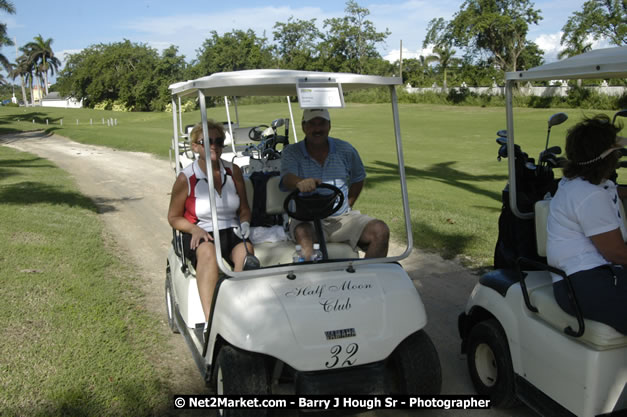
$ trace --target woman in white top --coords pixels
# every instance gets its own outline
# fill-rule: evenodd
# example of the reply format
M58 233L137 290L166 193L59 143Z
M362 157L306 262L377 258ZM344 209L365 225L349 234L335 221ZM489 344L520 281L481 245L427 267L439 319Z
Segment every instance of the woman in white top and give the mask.
M585 318L606 323L622 333L627 334L627 273L622 267L627 264L627 231L621 213L619 191L614 183L609 179L615 171L620 156L619 149L623 147L617 134L622 128L613 125L607 115L598 115L592 118L586 118L569 130L566 139L566 155L568 160L556 194L551 201L547 227L547 259L549 264L564 271L572 283L577 301ZM554 274L554 292L557 302L564 311L574 315L574 308L568 296L566 281Z
M216 194L216 207L222 254L237 272L242 270L246 255L246 251L242 237L246 240L250 232L251 213L247 200L242 172L238 166L220 158L224 145L225 134L221 124L208 120L209 145L203 142L202 124L197 124L190 133L192 151L198 155L198 159L183 170L177 178L173 186L168 214L168 220L171 226L183 233L183 243L185 256L192 261L196 269L197 283L205 318L208 322L215 287L218 279L218 268L213 236L213 228L206 168L205 146L210 145L213 181ZM253 253L253 246L247 240L248 252Z

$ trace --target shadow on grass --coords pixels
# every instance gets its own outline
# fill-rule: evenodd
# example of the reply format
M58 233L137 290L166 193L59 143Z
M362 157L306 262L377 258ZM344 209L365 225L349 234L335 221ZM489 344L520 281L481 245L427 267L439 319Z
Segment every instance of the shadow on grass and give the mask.
M30 181L25 181L4 186L0 186L0 200L4 204L24 205L29 204L48 203L62 205L73 207L77 206L95 212L99 212L97 205L91 200L77 192L65 191L58 187L53 186Z
M51 134L60 128L49 125L58 123L63 118L59 117L54 118L47 115L45 113L33 111L28 113L17 115L7 115L0 118L0 135L19 133L26 131L43 130L48 134ZM32 123L32 129L21 129L4 126L15 122L28 122ZM47 119L48 124L45 123Z
M178 415L170 404L171 395L163 394L168 396L167 400L157 401L146 398L145 381L118 383L113 396L102 401L100 396L95 397L93 392L86 388L70 388L63 392L53 394L54 398L47 399L45 405L39 405L29 409L27 413L17 409L12 410L9 408L7 415L14 415L19 416L24 415L41 417L56 416L88 417L95 416L131 416L142 417L165 416L165 417Z
M449 233L442 232L435 229L428 224L420 221L412 220L412 229L414 238L415 246L438 252L444 259L452 259L461 254L468 253L468 248L472 246L475 240L475 236L469 234ZM421 241L433 242L434 247L425 247L421 245Z
M405 164L405 170L407 179L418 178L429 179L447 184L470 192L476 194L483 195L489 198L501 202L501 193L486 190L476 186L471 182L488 181L506 181L508 177L505 175L473 175L457 170L451 167L457 162L453 161L449 161L433 165L425 170L414 168ZM399 182L398 165L382 161L375 161L375 166L368 166L367 169L369 175L366 184L370 185L392 181Z

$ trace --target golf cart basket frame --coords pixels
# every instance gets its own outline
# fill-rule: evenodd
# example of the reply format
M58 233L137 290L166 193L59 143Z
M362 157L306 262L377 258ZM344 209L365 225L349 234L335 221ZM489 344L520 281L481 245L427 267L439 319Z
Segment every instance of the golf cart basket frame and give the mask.
M305 71L263 69L216 73L199 79L171 84L173 124L173 149L178 149L182 124L180 113L181 109L181 98L197 96L200 106L204 142L208 142L206 97L268 96L287 97L289 104L289 97L297 96L300 88L338 88L343 103L342 93L367 88L388 87L390 93L400 181L407 242L407 246L404 252L397 256L382 258L339 260L326 263L301 264L297 267L299 271L307 271L344 268L351 268L355 265L360 265L387 262L397 262L410 255L413 245L413 240L400 128L399 113L397 99L396 86L402 85L402 80L397 77L388 77L342 73L313 72ZM252 278L267 275L265 268L239 272L232 271L223 261L220 246L220 234L215 234L215 244L219 269L227 276ZM218 230L216 207L216 194L212 176L208 175L209 195L214 230ZM295 270L294 265L272 266L272 274L289 273ZM204 147L207 164L207 172L211 172L210 147ZM229 129L231 124L227 100L225 100ZM175 152L177 171L179 166L179 154Z

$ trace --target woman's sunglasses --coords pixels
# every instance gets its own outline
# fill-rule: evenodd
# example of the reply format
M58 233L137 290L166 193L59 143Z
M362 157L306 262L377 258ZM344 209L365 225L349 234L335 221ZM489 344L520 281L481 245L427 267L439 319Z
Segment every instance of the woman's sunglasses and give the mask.
M224 137L219 137L221 138L209 138L210 145L214 145L220 147L224 147L224 143L225 139ZM199 139L197 142L198 145L204 146L204 139Z

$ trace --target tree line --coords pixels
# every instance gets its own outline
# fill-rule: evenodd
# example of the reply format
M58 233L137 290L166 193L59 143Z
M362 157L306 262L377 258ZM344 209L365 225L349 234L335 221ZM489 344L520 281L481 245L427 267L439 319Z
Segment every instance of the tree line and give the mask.
M537 25L543 17L530 0L465 0L449 22L437 17L429 23L422 48L431 47L433 54L391 63L382 58L377 49L391 33L388 29L380 32L368 18L370 11L353 0L347 0L343 17L324 19L321 31L315 19L303 20L290 17L287 21L274 23L272 41L249 30L234 30L221 35L213 31L196 52L196 56L189 64L174 45L160 52L146 45L125 40L115 43L91 45L80 52L67 57L64 68L58 73L60 63L51 48L52 39L45 39L40 35L20 49L23 55L13 64L0 55L0 64L4 65L12 79L20 78L23 97L26 102L25 85L32 89L37 82L47 94L47 74L58 72L56 88L61 94L84 99L85 106L105 108L116 106L121 109L142 111L166 109L170 100L168 85L179 80L197 78L218 72L263 68L273 68L370 74L389 76L402 72L403 82L418 86L429 86L435 83L446 87L449 82L483 85L502 80L504 72L527 69L543 63L543 51L527 38L530 25ZM587 0L583 9L570 16L563 28L561 58L578 54L591 49L590 39L604 39L615 45L624 45L627 38L627 11L622 0ZM0 44L12 44L6 33L6 25L0 25ZM8 0L0 0L0 9L11 14L16 11Z

